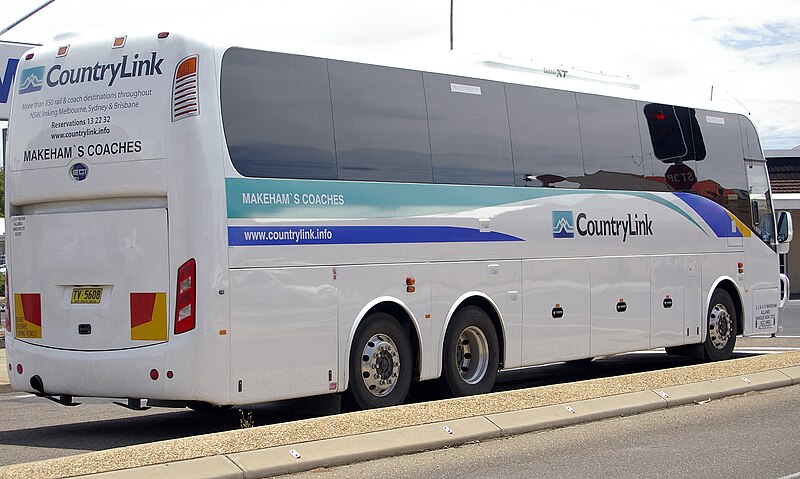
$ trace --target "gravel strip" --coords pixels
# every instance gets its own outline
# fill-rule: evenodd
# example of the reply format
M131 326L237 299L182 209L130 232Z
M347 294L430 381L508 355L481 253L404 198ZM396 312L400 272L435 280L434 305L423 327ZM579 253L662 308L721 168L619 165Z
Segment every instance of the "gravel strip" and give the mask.
M525 389L388 408L377 411L363 411L193 437L94 452L44 461L0 467L0 478L35 477L45 479L89 474L217 455L249 451L277 446L353 435L475 416L479 416L564 403L704 381L789 367L800 366L800 351L752 357L586 381Z

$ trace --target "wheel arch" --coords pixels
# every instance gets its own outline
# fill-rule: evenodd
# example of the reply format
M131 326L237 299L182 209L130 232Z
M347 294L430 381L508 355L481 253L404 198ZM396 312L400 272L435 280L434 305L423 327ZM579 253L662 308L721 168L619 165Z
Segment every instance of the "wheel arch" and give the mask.
M734 280L729 277L725 276L717 279L708 291L704 306L704 320L707 321L712 296L717 289L721 289L727 292L733 301L737 318L737 335L742 335L744 331L744 303L742 295ZM707 333L707 324L704 330L703 341Z
M371 314L379 312L387 313L396 319L405 330L412 348L412 355L414 361L412 381L418 380L422 357L423 349L418 321L407 305L397 298L387 296L378 298L365 305L356 317L348 336L347 342L342 361L343 383L338 390L345 391L349 386L349 361L354 339L357 331Z
M505 363L506 343L506 337L502 319L498 306L489 296L484 293L476 291L472 291L464 294L455 301L451 307L439 336L437 366L438 376L441 376L443 356L443 347L442 343L453 318L456 313L461 309L468 306L475 306L483 310L490 318L497 334L499 346L499 369L503 369Z

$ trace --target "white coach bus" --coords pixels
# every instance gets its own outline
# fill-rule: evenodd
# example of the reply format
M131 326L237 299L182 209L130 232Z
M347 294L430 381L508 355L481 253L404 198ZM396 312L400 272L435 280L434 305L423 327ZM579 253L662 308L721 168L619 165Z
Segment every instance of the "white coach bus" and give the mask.
M435 381L453 396L491 391L498 371L558 361L574 361L648 348L718 360L730 357L737 336L775 333L779 302L778 251L788 248L792 225L774 219L766 167L755 128L747 118L735 113L646 101L633 89L615 97L591 83L533 74L495 64L406 68L208 43L167 32L147 36L78 40L34 48L20 62L13 96L5 174L10 314L6 345L12 387L70 404L77 395L128 399L128 405L235 405L345 392L359 408L402 404L413 381Z

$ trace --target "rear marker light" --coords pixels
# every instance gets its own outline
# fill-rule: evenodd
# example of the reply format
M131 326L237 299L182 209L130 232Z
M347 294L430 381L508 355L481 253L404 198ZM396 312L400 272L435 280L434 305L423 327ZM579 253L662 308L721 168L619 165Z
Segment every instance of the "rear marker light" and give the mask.
M199 55L194 55L185 58L177 65L174 79L172 97L172 121L176 121L188 117L199 115L198 72L198 67Z
M159 372L155 369L152 369L150 372L150 378L155 381L156 380L158 380L159 376Z
M157 36L157 38L161 39L165 39L169 36L169 32L160 32Z
M168 379L172 379L174 376L174 375L173 371L169 370L168 370L166 374L166 375Z
M32 53L30 53L26 55L25 60L30 60L34 58L34 54Z
M21 364L17 364L17 368L16 369L18 374L23 374L23 366Z
M176 306L174 331L176 335L189 331L195 328L196 324L196 263L194 257L182 265L178 270L176 294Z

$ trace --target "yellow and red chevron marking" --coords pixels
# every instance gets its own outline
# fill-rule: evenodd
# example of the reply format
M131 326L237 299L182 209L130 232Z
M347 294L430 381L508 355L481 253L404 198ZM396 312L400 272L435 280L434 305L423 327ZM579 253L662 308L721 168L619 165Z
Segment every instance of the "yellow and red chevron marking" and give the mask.
M41 311L41 295L38 293L23 293L14 295L15 338L42 338Z
M131 340L167 340L167 304L165 292L149 292L145 293L130 293Z

